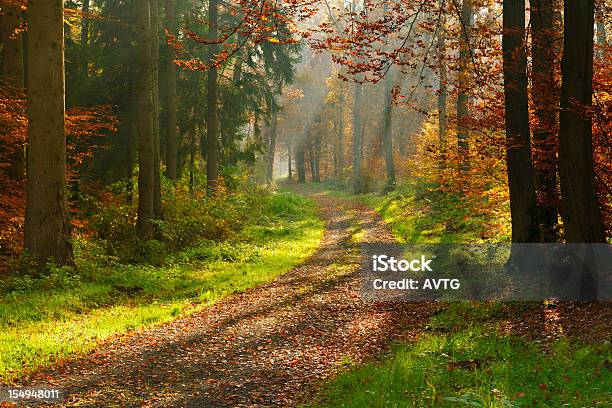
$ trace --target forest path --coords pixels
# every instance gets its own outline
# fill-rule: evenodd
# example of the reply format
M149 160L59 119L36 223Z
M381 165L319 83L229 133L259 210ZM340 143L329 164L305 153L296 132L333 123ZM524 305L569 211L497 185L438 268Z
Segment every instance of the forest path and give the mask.
M296 191L313 199L327 225L323 241L316 253L303 264L269 283L229 297L204 310L154 328L121 337L79 360L35 374L27 383L58 387L65 393L64 405L71 406L146 406L206 407L293 406L311 396L321 382L334 374L342 365L377 358L395 340L417 336L435 306L422 303L375 303L362 300L359 267L361 260L360 242L394 242L391 231L375 211L355 201L327 195L308 188L295 186Z

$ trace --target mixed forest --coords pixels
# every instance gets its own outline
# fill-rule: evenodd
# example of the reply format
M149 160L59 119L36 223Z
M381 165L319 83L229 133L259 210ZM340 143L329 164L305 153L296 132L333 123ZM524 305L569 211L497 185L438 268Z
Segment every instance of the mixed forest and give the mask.
M606 406L612 399L610 303L443 303L369 304L358 297L359 244L378 239L408 243L611 243L612 231L612 1L601 0L0 0L0 384L54 382L74 391L66 403L136 406L156 401L163 406L284 406L305 403L315 406L558 406L570 402L585 406ZM97 393L93 388L106 377L91 367L109 368L107 391ZM89 386L79 389L77 373L89 373ZM168 350L178 343L183 347L179 357Z

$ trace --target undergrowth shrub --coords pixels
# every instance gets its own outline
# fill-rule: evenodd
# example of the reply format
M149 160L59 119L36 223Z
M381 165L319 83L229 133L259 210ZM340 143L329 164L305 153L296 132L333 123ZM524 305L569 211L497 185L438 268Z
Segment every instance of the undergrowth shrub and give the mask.
M179 250L203 240L214 241L220 241L232 238L259 215L269 194L267 190L256 186L246 184L239 192L220 191L211 196L203 193L193 196L184 188L177 188L164 198L164 218L156 222L161 239L174 249Z
M161 267L171 253L181 251L190 246L198 246L199 242L209 243L220 242L236 237L246 226L260 220L269 213L290 213L299 214L302 201L290 201L285 194L282 199L275 200L268 190L251 183L244 182L237 190L220 189L212 195L208 195L203 190L192 194L185 185L175 186L165 179L162 185L163 195L163 218L155 221L156 231L155 240L142 241L136 233L137 211L135 206L126 204L124 192L118 192L112 188L96 196L83 195L80 217L75 223L77 230L75 245L76 256L83 260L82 264L93 266L100 263L143 263Z
M66 266L60 266L49 264L47 268L43 270L39 268L29 270L22 273L11 276L4 285L3 292L8 293L29 291L36 290L71 289L80 287L82 283L81 277L74 267Z
M289 218L293 218L301 216L305 214L310 205L309 201L303 197L285 192L280 192L280 193L272 195L269 198L265 203L263 210L263 215L268 216L283 216Z
M240 262L246 262L256 260L261 254L260 249L249 244L238 242L216 242L202 241L199 245L194 246L187 249L181 253L181 260L186 261L217 261Z

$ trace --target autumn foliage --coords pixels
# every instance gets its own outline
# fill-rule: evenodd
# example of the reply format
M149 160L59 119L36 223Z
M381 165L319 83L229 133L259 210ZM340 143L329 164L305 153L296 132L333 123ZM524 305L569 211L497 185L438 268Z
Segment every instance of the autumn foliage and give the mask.
M96 150L104 147L106 137L116 130L116 120L110 108L106 106L87 108L73 108L68 110L66 123L67 143L67 179L70 185L74 187L80 182L80 176L90 163ZM5 171L0 171L0 257L13 256L21 251L23 244L23 233L25 210L25 179L17 180L10 178ZM3 130L0 134L0 170L8 169L15 152L23 148L27 137L27 125L26 104L23 96L8 86L0 90L0 126Z

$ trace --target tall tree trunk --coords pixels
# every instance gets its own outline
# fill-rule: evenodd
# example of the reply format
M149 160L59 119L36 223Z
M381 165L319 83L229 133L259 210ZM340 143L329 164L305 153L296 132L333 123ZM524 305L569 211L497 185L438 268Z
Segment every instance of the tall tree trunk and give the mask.
M20 26L21 20L20 12L18 8L7 4L2 6L4 14L1 18L1 23L0 28L1 32L2 56L2 75L7 84L14 88L19 98L24 92L24 50L23 45L24 37L19 33L15 33L15 29ZM26 168L25 145L23 142L18 142L15 147L15 151L10 154L10 165L5 170L6 175L13 180L24 180Z
M321 182L320 160L321 156L321 138L318 134L315 138L313 146L314 170L314 182Z
M305 161L305 148L304 150L305 141L301 141L303 142L299 142L296 151L296 161L298 177L298 182L302 184L306 182Z
M83 16L82 15L81 35L81 61L79 65L79 76L80 80L87 80L88 76L89 50L89 19L88 15L90 11L90 0L83 0L82 6L82 10Z
M214 44L209 44L209 61L210 67L208 71L207 82L207 132L206 155L207 177L207 185L210 191L216 188L218 178L218 160L217 145L218 125L217 102L217 68L215 64L215 57L217 53L217 46ZM216 41L218 36L218 0L209 0L209 28L208 39L212 42Z
M26 196L25 248L43 264L50 260L61 265L71 264L73 260L66 182L65 94L63 0L29 0L28 5L29 31L27 40L28 60L28 165Z
M160 44L159 37L160 33L159 0L149 0L151 12L151 34L152 58L153 70L152 75L153 119L154 151L154 217L159 220L162 216L161 191L161 164L160 121L159 76L160 54L159 50Z
M465 170L469 165L469 151L468 130L466 126L466 121L469 114L468 108L470 81L469 67L471 58L470 51L470 43L471 31L474 16L472 0L463 0L461 14L460 54L459 59L458 86L459 92L456 103L457 115L457 127L458 149L460 157L460 168Z
M287 145L288 165L288 180L291 181L293 180L292 158L292 143L290 139L287 141Z
M178 149L177 110L177 67L174 62L174 53L170 51L168 59L166 62L167 70L166 88L167 100L166 161L166 176L171 180L177 180L177 153ZM177 34L177 23L176 0L166 0L166 13L168 28L172 34Z
M136 117L137 115L135 107L137 106L137 98L132 98L134 99L131 103L132 108L128 114L128 124L126 134L127 141L126 142L126 148L125 175L127 183L127 195L126 200L128 204L133 204L133 192L134 188L133 183L135 150L134 135L137 134L137 128Z
M447 139L447 114L448 80L446 62L446 23L445 12L442 11L437 35L438 41L439 78L438 109L439 142L441 151L445 150Z
M566 0L564 8L564 52L562 62L562 80L559 151L559 170L561 185L564 229L567 242L587 242L591 243L605 242L605 238L595 186L592 138L592 122L590 113L592 102L594 15L594 0Z
M315 163L314 150L312 142L308 141L306 146L306 150L310 173L311 182L316 182L315 169Z
M337 139L338 125L338 121L337 119L333 121L334 136L335 135L337 136L336 137L333 143L333 159L334 171L333 169L334 178L337 178L339 174L339 168L338 164L339 160L338 154L339 150L338 137Z
M352 190L353 194L361 194L363 189L362 174L362 142L363 144L362 135L361 111L362 95L363 86L359 83L354 83L354 95L353 124L353 171Z
M338 127L337 132L338 154L338 159L337 157L339 171L338 176L342 178L344 171L344 104L345 100L344 93L344 88L342 88L340 97L339 101L338 112Z
M392 77L391 71L389 71L385 78L384 94L383 127L383 149L386 166L386 173L387 177L385 190L392 189L395 184L395 170L393 154L392 116L393 112Z
M196 109L195 106L192 110L192 120L190 128L190 133L189 144L190 148L189 163L189 190L192 195L195 193L195 166L196 144L198 132L198 123L196 113Z
M505 0L503 11L503 51L504 73L505 107L505 116L508 180L509 184L512 225L512 242L521 243L538 242L540 238L538 225L536 199L534 187L534 175L531 156L529 118L528 111L527 76L527 59L525 49L525 0Z
M154 198L155 179L154 174L155 147L154 124L153 83L153 71L150 0L135 0L136 12L136 29L138 72L139 72L137 88L138 96L138 123L137 127L139 144L139 165L138 188L139 192L138 203L138 232L140 237L144 239L151 238L153 234Z
M272 115L271 122L269 132L269 138L266 173L266 179L269 184L273 181L273 173L274 163L276 148L277 128L278 120L278 114L277 112Z
M555 42L560 38L555 31L554 22L554 0L531 0L532 44L532 92L537 121L533 134L534 144L534 156L535 186L537 194L538 216L542 234L541 239L546 242L558 242L557 226L558 218L557 170L558 166L557 159L558 142L557 133L557 115L558 87L555 80L556 65Z

